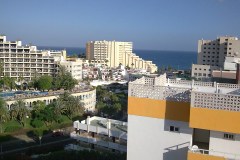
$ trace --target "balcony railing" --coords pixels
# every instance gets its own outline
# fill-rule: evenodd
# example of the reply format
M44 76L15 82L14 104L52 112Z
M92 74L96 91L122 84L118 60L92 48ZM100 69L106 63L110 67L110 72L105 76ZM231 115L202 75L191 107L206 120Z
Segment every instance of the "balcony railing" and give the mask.
M222 157L233 160L240 160L240 154L235 154L223 152L211 150L200 149L196 147L192 146L190 146L189 149L189 151L193 153L206 155L215 156Z
M118 151L126 152L127 150L127 146L122 145L115 143L102 140L100 140L96 138L88 137L76 134L77 133L71 133L70 136L71 138L81 141L88 143L95 144L99 146L106 147L111 149L120 150Z
M213 109L222 110L235 111L240 112L240 95L224 94L214 93L196 92L193 91L191 94L191 105L192 107L203 108Z

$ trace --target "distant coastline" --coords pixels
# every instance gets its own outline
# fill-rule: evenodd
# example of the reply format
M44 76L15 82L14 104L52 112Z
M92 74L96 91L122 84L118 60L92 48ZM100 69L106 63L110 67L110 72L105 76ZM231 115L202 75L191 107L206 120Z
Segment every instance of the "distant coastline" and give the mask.
M139 50L137 49L132 51L137 54L137 55L145 60L150 60L154 62L158 67L163 68L170 66L177 69L182 69L187 70L191 68L191 64L197 62L197 52L191 51L170 51L152 50ZM66 49L68 55L78 54L82 54L85 53L85 48L69 47L59 47L43 46L39 46L38 49L42 50L46 49L57 50L61 50Z

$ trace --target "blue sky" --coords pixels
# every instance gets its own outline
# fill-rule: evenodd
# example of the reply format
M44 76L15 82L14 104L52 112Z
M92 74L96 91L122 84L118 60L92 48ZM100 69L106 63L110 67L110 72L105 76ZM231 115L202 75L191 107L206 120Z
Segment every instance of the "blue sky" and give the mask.
M6 34L9 40L14 40L18 39L22 40L24 44L31 43L41 46L85 47L86 42L92 40L109 40L132 41L135 49L169 50L192 51L197 51L197 39L215 39L217 36L226 35L240 36L240 12L239 8L240 4L240 0L83 0L0 0L0 34Z

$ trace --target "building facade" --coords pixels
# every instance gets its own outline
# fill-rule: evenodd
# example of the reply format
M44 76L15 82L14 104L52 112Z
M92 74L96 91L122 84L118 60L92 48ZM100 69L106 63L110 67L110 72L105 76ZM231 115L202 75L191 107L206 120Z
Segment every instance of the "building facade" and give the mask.
M125 66L128 66L132 68L143 69L145 69L152 73L156 71L157 71L157 66L150 61L146 61L141 58L132 52L132 42L125 42L111 41L107 41L103 40L105 41L91 41L86 44L86 55L87 59L95 63L104 63L110 67L118 67L120 63Z
M61 60L60 65L65 67L67 71L71 74L73 78L79 81L82 80L82 72L83 74L82 65L82 60L80 59L67 59L67 61L62 61Z
M235 70L236 70L236 63L239 63L233 60L229 64L229 60L235 58L240 58L240 39L239 41L237 37L226 36L222 36L214 40L199 40L198 43L198 52L197 65L204 65L208 68L214 67L216 71L217 70L232 70L234 66ZM203 76L206 73L202 70L203 71L197 70L198 71L195 70L196 66L192 66L192 76L195 77L202 78L206 78L206 76ZM200 73L202 76L199 76Z
M46 51L48 50L43 51L37 50L37 46L27 45L22 45L22 41L8 41L6 40L6 36L0 36L0 61L2 69L1 77L6 76L12 77L17 79L21 77L22 77L27 81L31 80L33 76L34 77L35 77L39 75L49 75L54 76L57 72L57 66L58 68L57 62L66 57L66 52L65 50L61 51Z
M5 98L5 100L7 104L8 109L11 110L12 104L14 104L17 100L21 99L29 109L32 109L33 103L39 101L43 101L47 105L51 103L57 99L58 97L59 99L59 95L64 93L64 90L60 91L49 92L45 95L22 95L18 97L9 97ZM82 102L83 106L85 112L93 112L95 111L96 101L96 89L92 88L88 86L86 86L82 88L74 88L71 93L72 96L79 98L80 101Z
M157 160L173 160L177 159L186 160L203 160L207 159L210 160L239 159L240 141L240 125L240 114L239 110L240 102L240 85L220 83L192 81L170 79L166 79L166 75L162 75L151 79L143 77L133 82L129 82L128 99L128 131L127 160L133 160L137 159L142 160L146 159Z
M127 150L127 122L120 121L116 120L99 117L93 116L95 117L89 117L85 120L81 121L74 121L73 124L75 131L70 134L70 137L77 140L79 146L85 146L85 150L87 148L95 149L108 150L115 152L126 152ZM78 146L74 147L77 148Z

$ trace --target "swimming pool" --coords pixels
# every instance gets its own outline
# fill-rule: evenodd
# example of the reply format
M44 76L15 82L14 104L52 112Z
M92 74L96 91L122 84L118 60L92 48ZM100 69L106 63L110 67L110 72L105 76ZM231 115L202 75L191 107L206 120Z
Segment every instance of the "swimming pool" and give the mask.
M37 95L35 96L40 95L42 95L43 96L48 94L48 92L33 91L11 91L9 92L0 92L0 97L4 98L11 97L15 97L13 96L21 94L26 95Z

